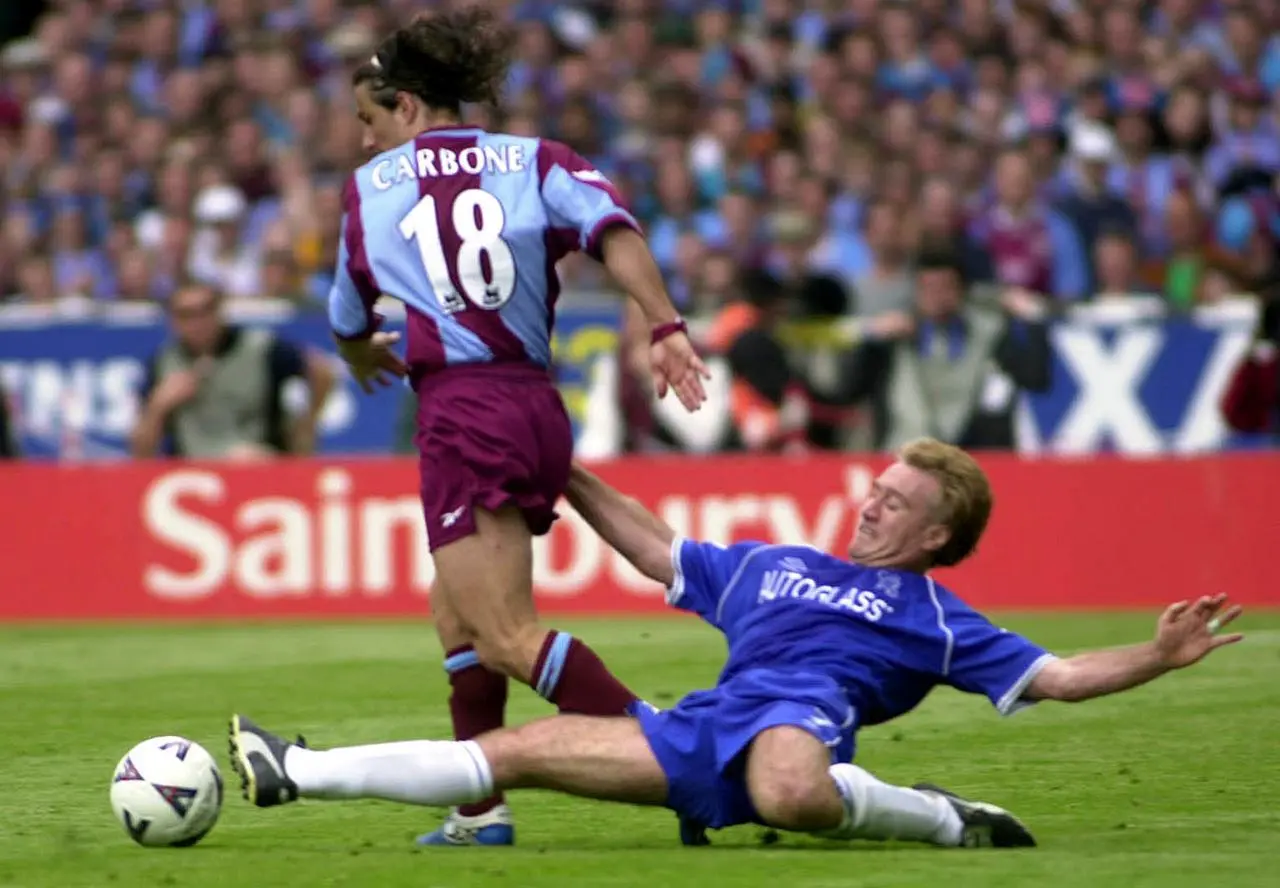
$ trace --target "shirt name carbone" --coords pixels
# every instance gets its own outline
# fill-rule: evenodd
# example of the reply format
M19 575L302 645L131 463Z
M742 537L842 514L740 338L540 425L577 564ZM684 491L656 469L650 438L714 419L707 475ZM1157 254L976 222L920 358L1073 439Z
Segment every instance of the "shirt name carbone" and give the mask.
M394 154L371 162L369 166L371 183L378 190L387 190L405 181L446 176L520 173L526 170L525 146L519 143L473 146L458 150L447 148L420 148L415 151L398 151Z

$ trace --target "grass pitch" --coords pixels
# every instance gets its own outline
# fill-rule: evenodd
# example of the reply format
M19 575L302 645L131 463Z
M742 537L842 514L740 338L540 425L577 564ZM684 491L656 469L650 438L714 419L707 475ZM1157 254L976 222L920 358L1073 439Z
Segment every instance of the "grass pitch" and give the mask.
M412 886L416 888L656 886L868 886L1086 886L1090 887L1275 886L1280 833L1280 613L1246 615L1242 628L1252 636L1197 667L1128 694L1076 706L1045 704L1004 721L981 699L939 690L917 713L861 734L859 762L887 781L907 783L926 778L1011 808L1028 822L1042 846L1027 852L960 852L901 845L841 845L792 836L765 848L752 826L721 832L710 849L681 849L671 813L572 800L538 792L514 795L520 844L516 849L413 849L413 835L437 824L440 812L381 803L315 803L259 812L230 791L221 821L204 843L190 850L149 850L134 846L111 815L107 792L113 766L133 743L150 735L178 733L203 743L221 760L229 790L238 790L225 755L225 721L232 710L244 711L281 731L302 731L317 746L448 735L446 687L438 648L426 623L0 628L0 886L184 886ZM714 680L724 647L713 631L689 619L571 623L637 691L661 705ZM1146 639L1155 615L1055 616L1007 617L1004 623L1061 652ZM515 691L508 718L517 723L550 712L530 691Z

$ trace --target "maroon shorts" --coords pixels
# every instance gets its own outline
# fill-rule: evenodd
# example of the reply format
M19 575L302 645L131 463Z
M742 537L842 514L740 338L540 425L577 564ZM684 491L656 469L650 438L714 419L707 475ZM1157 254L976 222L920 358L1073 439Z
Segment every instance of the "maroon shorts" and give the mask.
M492 511L509 504L519 509L534 536L547 533L556 517L555 506L568 485L573 449L573 431L561 397L545 369L526 364L479 364L454 366L424 376L417 384L418 408L416 441L420 456L421 496L431 550L475 533L474 507Z

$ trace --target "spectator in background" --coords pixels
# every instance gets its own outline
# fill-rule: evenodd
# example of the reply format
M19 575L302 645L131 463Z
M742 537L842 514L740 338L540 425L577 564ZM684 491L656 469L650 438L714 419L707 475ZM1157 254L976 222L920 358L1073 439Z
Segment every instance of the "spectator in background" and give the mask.
M1150 296L1156 294L1147 288L1139 275L1137 249L1132 231L1126 229L1110 230L1103 229L1096 240L1093 253L1093 276L1096 283L1095 300L1121 299L1136 296Z
M1150 259L1142 270L1143 287L1162 294L1170 307L1180 311L1187 311L1206 301L1206 278L1212 270L1217 269L1233 274L1240 274L1239 262L1212 240L1201 212L1194 197L1189 191L1181 190L1168 197L1165 207L1165 230L1168 238L1169 252L1167 259Z
M89 246L83 213L77 208L69 206L60 210L54 219L51 239L53 252L54 284L59 297L108 298L115 293L114 272L103 251Z
M697 276L695 280L695 289L700 303L693 306L702 315L706 316L726 305L737 297L741 279L745 276L749 280L753 278L750 272L740 272L739 267L728 252L721 250L711 250L702 252Z
M916 265L913 315L886 315L867 324L867 338L848 355L840 400L845 404L870 403L874 416L876 448L889 451L916 437L930 435L966 448L1010 449L1015 446L1013 412L1018 391L1044 391L1050 384L1051 354L1041 299L1023 289L1003 288L996 306L981 305L967 297L959 259L950 253L920 255Z
M208 187L197 195L193 213L198 227L192 238L187 270L193 279L234 297L256 297L260 294L259 259L252 245L242 241L241 224L246 216L247 202L242 191L232 185L216 184Z
M902 215L897 208L882 200L876 200L867 207L864 215L863 234L870 256L870 268L853 281L852 291L856 294L853 310L858 316L869 317L909 310L912 302L912 280L909 273L908 264L913 244L909 244Z
M778 214L773 221L780 224L773 232L775 241L796 244L805 242L809 245L802 265L808 270L840 277L846 280L855 279L870 268L871 256L866 243L854 233L831 224L833 187L828 180L818 176L803 173L796 176L787 203L788 211ZM791 214L805 219L807 232L802 238L798 233L801 227L788 220Z
M922 187L919 209L919 249L937 252L950 250L957 254L962 264L965 280L972 282L987 282L994 278L989 254L979 246L969 232L958 191L947 178L938 177L927 180Z
M116 290L114 297L118 302L145 303L155 298L156 294L153 276L153 263L151 258L146 252L135 247L131 247L123 252L116 264L115 284Z
M29 304L51 306L57 302L59 295L56 289L52 265L48 257L40 254L20 257L17 278L18 291L16 295L16 301Z
M263 298L279 300L301 304L308 300L308 295L299 287L299 268L294 254L286 249L274 249L264 255L262 265L261 282Z
M1235 431L1251 434L1269 434L1280 442L1280 351L1280 301L1272 300L1264 306L1253 344L1245 358L1234 373L1222 399L1221 410L1226 423Z
M1221 203L1217 218L1217 241L1235 260L1232 266L1240 283L1254 293L1267 298L1274 298L1280 283L1280 251L1275 247L1280 241L1280 174L1270 174L1258 168L1244 168L1234 171L1220 191Z
M1118 152L1109 174L1109 186L1113 192L1124 197L1136 215L1138 236L1143 251L1149 255L1163 255L1167 248L1163 226L1164 201L1178 186L1177 170L1168 156L1154 152L1151 118L1154 96L1145 85L1136 89L1137 94L1124 100L1117 117L1115 128Z
M877 71L877 86L886 93L916 100L924 98L939 77L920 43L919 21L912 4L898 0L883 4L879 12L879 38L884 50L884 60Z
M181 287L168 302L173 337L151 358L148 377L141 393L142 409L130 443L135 457L151 457L163 454L195 458L251 459L286 453L305 454L314 450L317 422L336 378L331 363L318 354L308 353L264 330L252 330L225 323L221 311L222 297L213 288L197 283ZM292 417L285 400L284 384L293 378L305 381L309 396L306 410Z
M1213 135L1209 122L1208 107L1205 93L1191 83L1183 83L1172 90L1164 105L1161 121L1168 152L1179 191L1190 191L1201 206L1207 206L1213 202L1213 188L1202 173L1202 163L1205 152L1212 142Z
M1001 153L995 168L995 204L976 219L970 232L980 246L991 254L996 282L1006 287L1024 289L1068 301L1084 298L1088 292L1088 259L1077 233L1068 220L1036 199L1031 168L1026 156L1021 150L1011 149Z
M310 298L320 304L325 304L332 284L339 239L342 211L342 193L340 183L334 178L326 178L316 183L306 205L308 215L306 221L294 226L293 230L301 233L293 245L300 272L303 276L304 289ZM284 231L287 237L290 231L286 224Z
M17 430L11 415L11 406L10 399L4 387L0 385L0 459L17 459L20 455L17 438Z
M722 224L722 236L713 239L713 244L724 249L740 268L748 269L757 267L762 261L764 233L757 198L743 190L732 190L721 197L717 207L719 220Z
M698 208L693 180L683 162L671 161L662 164L658 170L656 192L660 209L650 224L649 237L655 259L664 273L671 274L675 267L680 236L686 231L694 231L704 240L714 233L715 220L714 214Z
M793 210L783 210L772 214L767 221L769 239L771 246L764 269L784 286L795 286L816 267L826 271L830 265L824 260L825 244L817 240L820 236L821 228L806 214Z
M1109 190L1107 182L1108 172L1116 157L1116 146L1110 131L1097 124L1083 124L1076 128L1071 137L1070 150L1073 165L1068 172L1068 181L1057 207L1075 227L1083 247L1090 255L1094 255L1096 243L1102 230L1137 232L1137 220L1130 204ZM1091 288L1095 279L1091 276Z
M716 318L704 341L711 353L726 356L732 377L731 411L738 444L750 451L796 451L804 448L809 422L807 385L791 370L788 352L777 336L777 326L787 313L789 292L764 272L749 275L742 285L743 297L726 305Z
M1257 168L1269 173L1280 172L1280 135L1263 115L1269 98L1265 88L1254 79L1238 78L1229 82L1226 91L1228 110L1220 127L1219 138L1205 156L1205 172L1211 184L1221 189L1234 171L1243 168Z
M680 233L676 243L674 263L666 276L669 293L673 302L683 313L702 314L708 306L713 310L719 304L702 290L701 283L704 263L708 253L706 244L696 232L691 230ZM702 305L704 301L710 302L710 306Z

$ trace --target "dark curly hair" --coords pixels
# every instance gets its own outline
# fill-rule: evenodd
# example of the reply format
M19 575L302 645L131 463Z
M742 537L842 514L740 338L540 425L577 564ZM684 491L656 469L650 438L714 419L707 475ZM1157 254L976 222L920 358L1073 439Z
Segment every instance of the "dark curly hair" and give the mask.
M371 60L361 65L352 76L353 87L366 83L375 102L385 107L394 107L396 93L403 91L415 95L432 108L459 111L462 103L496 103L511 60L514 46L514 33L487 7L474 6L454 11L421 15L383 40Z

